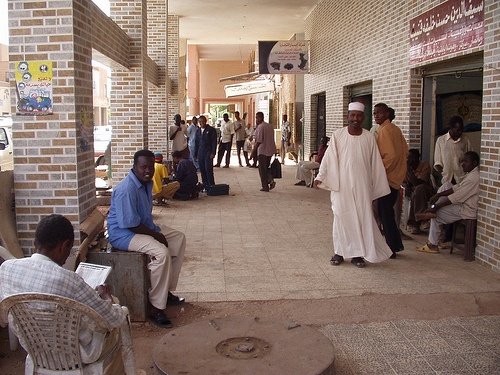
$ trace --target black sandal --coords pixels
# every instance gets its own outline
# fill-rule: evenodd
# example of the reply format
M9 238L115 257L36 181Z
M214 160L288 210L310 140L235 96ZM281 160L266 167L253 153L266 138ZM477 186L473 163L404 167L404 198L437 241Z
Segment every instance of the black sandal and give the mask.
M344 263L344 258L341 256L337 254L336 254L331 258L330 263L331 265L336 266L340 265L343 261Z
M361 257L356 257L352 259L351 262L353 264L357 267L360 268L364 268L366 265L364 259Z

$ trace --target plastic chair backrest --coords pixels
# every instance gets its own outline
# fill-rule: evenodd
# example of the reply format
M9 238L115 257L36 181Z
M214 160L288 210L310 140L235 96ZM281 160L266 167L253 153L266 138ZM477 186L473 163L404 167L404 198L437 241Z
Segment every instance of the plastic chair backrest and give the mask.
M80 353L79 337L82 320L86 328L100 332L106 332L110 330L109 326L95 310L83 304L68 298L42 293L24 293L9 296L0 303L0 321L7 321L9 314L15 331L19 338L22 345L33 362L35 370L40 369L49 370L45 372L83 374L83 365Z

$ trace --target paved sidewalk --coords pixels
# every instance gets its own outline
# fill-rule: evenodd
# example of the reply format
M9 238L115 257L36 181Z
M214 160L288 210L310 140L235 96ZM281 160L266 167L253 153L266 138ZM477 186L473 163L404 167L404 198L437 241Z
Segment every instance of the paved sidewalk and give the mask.
M294 299L314 299L361 295L366 293L387 294L424 294L457 292L468 293L500 291L500 275L493 272L474 262L464 262L462 253L456 251L451 255L447 249L438 254L417 253L414 248L426 242L426 235L413 236L412 240L404 241L405 251L398 253L398 258L358 269L348 261L336 267L330 265L329 260L332 255L332 215L328 192L294 185L295 166L287 165L283 168L284 179L277 180L276 188L268 193L259 191L258 169L232 166L228 169L216 168L216 183L230 183L230 195L214 197L203 195L197 200L183 202L171 201L169 207L155 207L153 212L156 222L172 226L184 232L187 238L186 257L177 290L193 302Z
M330 266L329 260L332 255L332 216L328 192L295 185L295 164L283 166L283 179L277 180L277 187L269 193L260 192L258 169L238 167L234 156L230 169L215 169L217 183L229 183L230 196L211 197L204 195L193 201L171 201L169 207L153 207L156 223L169 225L186 233L187 239L186 257L176 293L187 298L186 305L167 307L167 313L178 327L183 315L193 317L183 321L196 321L228 316L257 316L292 321L318 329L333 342L336 358L334 364L336 375L375 374L500 374L500 276L474 262L464 262L462 253L423 254L413 250L427 240L422 234L404 242L406 250L398 254L398 258L360 269L347 262L337 267ZM151 354L161 337L175 331L158 328L151 323L133 323L134 352L138 366L151 375L155 374ZM24 356L21 350L11 353L5 349L4 355L10 358L8 367L4 365L6 358L0 358L0 374L16 375L22 372ZM3 347L7 348L6 331L1 330Z
M230 184L230 195L217 197L201 196L198 200L185 202L173 201L169 207L154 207L155 221L185 231L187 238L187 250L177 292L193 303L232 301L282 301L306 300L310 303L332 303L332 318L325 317L318 328L335 344L337 359L334 365L338 374L500 374L500 317L495 309L491 312L483 311L479 300L499 300L500 276L474 262L464 262L461 252L443 251L439 254L422 254L413 249L426 242L426 236L420 235L404 241L405 249L396 259L358 269L348 261L337 267L330 266L329 260L332 255L332 216L328 192L295 185L295 165L284 165L282 178L270 193L260 192L258 169L238 167L234 157L230 169L215 168L216 182ZM387 312L375 302L367 303L367 295L387 302ZM349 309L338 307L337 303L351 304ZM305 317L301 324L316 324Z

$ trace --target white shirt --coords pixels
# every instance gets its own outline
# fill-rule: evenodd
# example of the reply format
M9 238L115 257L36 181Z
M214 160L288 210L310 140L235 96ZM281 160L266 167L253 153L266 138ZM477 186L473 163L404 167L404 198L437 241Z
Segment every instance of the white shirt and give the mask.
M231 136L235 133L235 129L234 125L231 121L225 122L223 121L221 125L221 142L223 143L227 143L231 142L232 138Z
M189 134L187 130L187 125L185 124L181 124L180 127L181 129L176 133L175 137L172 141L172 151L180 151L184 150L187 146L187 138L189 138ZM172 134L177 130L178 126L176 125L170 125L168 129L168 135L169 141Z
M0 266L0 300L12 295L22 293L45 293L52 294L73 299L95 309L107 322L112 329L125 324L125 315L121 307L113 304L100 298L95 290L90 287L79 275L60 266L44 255L36 253L27 258L7 260ZM94 362L99 358L106 335L82 328L80 332L80 348L82 359L86 364ZM85 327L85 321L82 326Z
M236 141L241 141L245 140L246 137L246 133L245 128L246 130L246 125L245 120L241 119L233 122L236 133ZM239 130L236 131L236 130L239 126Z
M442 175L442 183L449 182L454 178L457 183L461 182L466 175L460 165L460 159L464 154L466 152L472 150L471 143L467 136L463 135L458 140L454 141L451 137L448 132L437 139L435 148L434 163L434 167L438 166L442 166L443 170Z

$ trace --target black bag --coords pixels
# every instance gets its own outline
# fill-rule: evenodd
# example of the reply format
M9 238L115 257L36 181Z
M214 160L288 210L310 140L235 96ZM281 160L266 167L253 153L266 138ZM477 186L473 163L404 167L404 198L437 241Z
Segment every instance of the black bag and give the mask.
M273 178L277 179L282 178L282 169L280 161L276 158L274 158L274 159L270 166L271 174Z
M214 186L213 184L207 192L207 195L211 196L228 195L229 195L229 185L227 184L215 184Z

